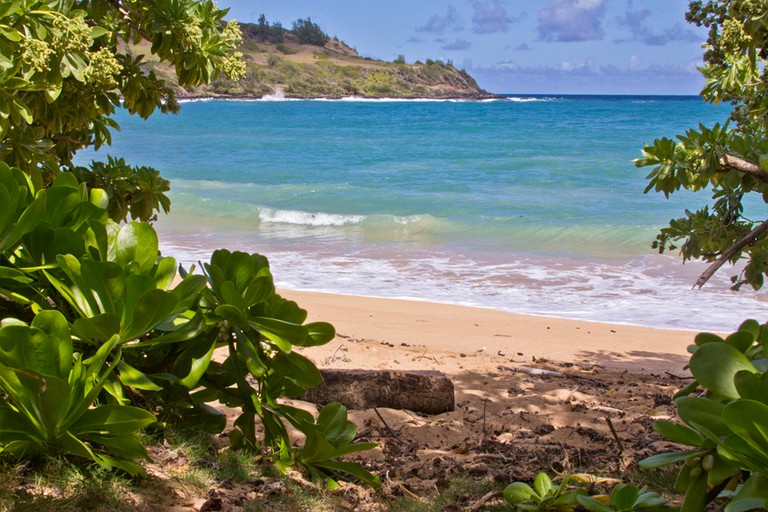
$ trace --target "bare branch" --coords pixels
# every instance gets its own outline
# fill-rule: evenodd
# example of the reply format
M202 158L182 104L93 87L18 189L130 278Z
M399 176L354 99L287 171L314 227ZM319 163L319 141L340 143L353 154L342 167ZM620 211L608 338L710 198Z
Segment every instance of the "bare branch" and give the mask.
M768 220L765 220L758 226L751 231L726 251L700 275L693 287L700 288L728 261L737 253L747 246L756 242L761 235L768 231Z
M765 183L768 183L768 172L761 166L743 159L737 156L725 153L720 159L720 162L724 167L736 170L745 174L747 174Z

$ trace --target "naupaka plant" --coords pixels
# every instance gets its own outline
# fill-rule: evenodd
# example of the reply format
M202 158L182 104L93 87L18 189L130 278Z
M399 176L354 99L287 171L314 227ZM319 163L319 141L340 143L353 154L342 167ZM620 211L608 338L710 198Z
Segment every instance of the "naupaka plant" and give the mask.
M174 258L160 254L157 233L147 221L169 208L168 184L156 170L112 158L83 167L72 167L72 157L79 148L108 145L117 126L111 116L118 107L146 118L156 111L177 112L174 90L141 66L144 56L131 54L126 43L147 40L155 57L172 65L182 87L202 85L222 74L237 78L245 69L235 49L241 38L236 22L223 22L225 13L210 0L102 0L91 2L68 0L13 0L0 4L0 395L0 453L24 457L55 452L82 457L105 466L141 473L137 460L147 456L136 433L150 423L174 421L220 433L227 422L213 406L215 400L242 409L230 436L232 447L258 451L282 469L296 464L330 487L344 473L378 486L378 479L359 465L338 459L373 445L353 442L355 429L342 405L328 405L316 417L281 401L286 397L298 397L322 380L316 366L293 348L327 343L335 335L331 325L321 322L306 323L307 312L276 293L266 257L220 249L200 269L205 273L181 272ZM302 432L306 441L299 443L289 435L288 424Z
M115 335L100 346L92 356L84 359L81 353L75 353L69 325L64 316L59 311L41 311L30 325L7 319L0 324L0 387L7 398L0 407L0 453L28 456L56 453L83 457L108 468L116 467L133 474L143 474L144 470L133 462L136 458L149 458L137 433L157 420L152 413L140 408L118 404L93 406L119 360L119 337Z

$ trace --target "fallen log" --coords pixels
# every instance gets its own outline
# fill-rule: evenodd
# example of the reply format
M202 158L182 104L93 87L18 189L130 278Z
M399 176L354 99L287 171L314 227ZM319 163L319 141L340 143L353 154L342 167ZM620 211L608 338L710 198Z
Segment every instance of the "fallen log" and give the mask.
M435 371L362 370L322 369L323 383L309 390L302 400L321 405L337 401L349 409L362 409L381 408L404 409L427 414L438 414L455 410L454 385L445 374Z

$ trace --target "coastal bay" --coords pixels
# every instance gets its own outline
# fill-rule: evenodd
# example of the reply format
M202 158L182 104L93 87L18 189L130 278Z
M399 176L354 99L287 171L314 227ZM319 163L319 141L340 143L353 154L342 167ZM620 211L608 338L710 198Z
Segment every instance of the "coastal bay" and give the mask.
M657 255L649 246L659 228L683 212L685 193L666 201L660 194L643 194L646 172L632 166L645 141L679 132L700 119L710 124L721 120L723 112L692 97L598 97L518 96L490 102L364 100L316 101L206 101L185 103L179 116L159 116L147 122L124 116L109 153L156 167L172 181L172 212L156 222L166 254L174 255L187 267L205 260L220 246L269 256L278 287L387 298L402 298L495 309L506 312L673 329L730 331L746 316L760 317L764 302L758 293L731 293L726 271L701 290L690 290L703 264L682 264L676 254ZM80 152L80 162L100 156L92 152Z

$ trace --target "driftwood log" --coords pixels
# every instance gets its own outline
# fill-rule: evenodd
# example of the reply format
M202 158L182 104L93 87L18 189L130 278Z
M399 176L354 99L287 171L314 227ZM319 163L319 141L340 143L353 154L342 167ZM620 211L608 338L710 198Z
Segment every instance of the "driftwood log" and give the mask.
M454 385L445 374L435 371L360 370L322 369L323 383L309 390L302 400L321 405L337 401L349 409L391 408L396 409L404 409L427 414L438 414L455 410Z

